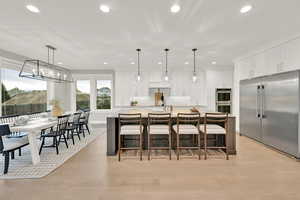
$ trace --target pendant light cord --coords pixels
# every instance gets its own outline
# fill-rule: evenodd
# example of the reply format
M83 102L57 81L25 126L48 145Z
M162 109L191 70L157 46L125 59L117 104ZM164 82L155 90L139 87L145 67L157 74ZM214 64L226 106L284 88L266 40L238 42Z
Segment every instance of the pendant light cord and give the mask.
M194 56L194 71L193 72L195 76L196 73L196 65L195 52L198 50L195 48L193 49L192 49Z
M169 49L165 49L166 55L166 65L165 72L167 76L168 73L168 53Z
M138 54L137 53L138 59L138 76L140 76L140 53L141 49L136 49L136 50Z

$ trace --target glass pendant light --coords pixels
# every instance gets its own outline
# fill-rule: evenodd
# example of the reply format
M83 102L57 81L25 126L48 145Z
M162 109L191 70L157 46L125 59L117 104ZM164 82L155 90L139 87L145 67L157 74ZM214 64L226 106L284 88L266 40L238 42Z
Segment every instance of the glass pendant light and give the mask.
M193 50L192 48L194 59L194 65L193 74L192 81L195 83L197 81L196 66L196 61L195 54L197 50L195 47Z
M168 73L168 53L169 49L166 48L165 50L166 58L166 62L165 73L164 80L167 81L169 80Z
M138 67L137 80L137 81L141 81L140 66L140 53L141 49L136 49L137 53L137 57L138 59L137 63Z

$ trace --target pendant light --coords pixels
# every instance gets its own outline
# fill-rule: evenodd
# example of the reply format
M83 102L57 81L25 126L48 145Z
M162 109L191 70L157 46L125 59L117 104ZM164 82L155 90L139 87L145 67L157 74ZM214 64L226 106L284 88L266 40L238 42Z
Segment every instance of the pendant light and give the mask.
M169 49L166 48L165 51L166 61L165 74L164 78L166 82L167 81L169 80L168 73L168 53Z
M193 73L193 77L192 78L193 82L196 82L197 81L196 68L196 61L195 54L197 50L195 47L193 50L192 48L194 59L194 64Z
M140 67L140 53L141 49L136 49L137 53L137 60L138 70L137 77L137 81L140 81L141 80Z

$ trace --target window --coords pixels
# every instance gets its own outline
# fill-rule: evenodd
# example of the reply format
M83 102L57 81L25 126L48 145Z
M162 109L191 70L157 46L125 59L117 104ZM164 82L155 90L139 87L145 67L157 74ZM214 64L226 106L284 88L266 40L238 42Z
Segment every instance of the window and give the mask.
M97 80L96 85L97 83L97 101L96 106L97 104L97 109L111 109L111 93L112 89L111 85L111 80Z
M76 109L79 110L89 110L90 108L90 81L88 80L77 80L76 83Z
M45 81L35 80L24 78L19 77L19 71L11 69L1 68L1 86L2 116L15 115L20 115L33 113L38 112L43 112L47 110L47 82Z

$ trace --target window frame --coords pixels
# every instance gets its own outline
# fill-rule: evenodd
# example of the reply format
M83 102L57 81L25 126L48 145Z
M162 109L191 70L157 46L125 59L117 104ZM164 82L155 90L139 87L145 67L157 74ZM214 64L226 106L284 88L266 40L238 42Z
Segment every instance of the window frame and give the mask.
M20 71L21 67L23 64L23 62L2 57L0 57L0 84L4 83L3 82L2 77L2 69L5 69L14 70L18 72ZM50 102L49 98L51 95L51 91L49 88L49 83L50 82L46 81L46 108L49 109L49 102ZM1 95L0 104L0 116L3 116L2 109L2 103L3 105L2 98L2 87L0 87L0 97Z
M98 111L108 111L113 109L114 107L114 77L113 73L108 73L88 74L84 74L72 73L74 82L72 84L71 99L71 103L72 111L75 112L76 112L76 82L79 80L89 80L90 82L90 110L93 111L93 110ZM97 80L110 80L111 82L111 108L109 109L97 109Z

